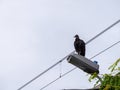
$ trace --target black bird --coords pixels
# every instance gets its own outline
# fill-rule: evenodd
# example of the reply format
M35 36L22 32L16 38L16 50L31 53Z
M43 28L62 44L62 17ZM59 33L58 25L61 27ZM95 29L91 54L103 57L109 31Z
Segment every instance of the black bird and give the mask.
M81 39L80 39L78 35L73 36L75 37L74 45L75 49L75 50L78 54L79 55L85 56L85 42Z

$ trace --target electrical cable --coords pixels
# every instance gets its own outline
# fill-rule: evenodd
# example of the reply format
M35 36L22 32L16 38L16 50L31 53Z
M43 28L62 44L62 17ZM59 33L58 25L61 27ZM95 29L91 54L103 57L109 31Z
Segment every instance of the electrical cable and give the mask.
M75 52L74 50L73 52L72 52L60 60L50 67L35 77L23 85L19 88L17 89L20 90L32 82L38 78L51 69L55 66L63 61L71 54ZM89 43L104 33L109 30L111 29L109 28L111 28L120 22L120 20L117 21L108 27L98 34L91 39L87 42L85 43L88 44Z
M62 75L60 76L62 77L59 77L54 80L46 85L39 90L42 90L47 87L51 84L54 83L54 82L68 74L74 70L78 68L76 67L72 69ZM107 48L103 50L97 54L90 58L91 59L92 59L98 56L106 51L119 43L120 43L120 41L117 42L113 44Z
M58 77L61 77L62 73L62 63L63 62L59 63L59 68L60 76Z

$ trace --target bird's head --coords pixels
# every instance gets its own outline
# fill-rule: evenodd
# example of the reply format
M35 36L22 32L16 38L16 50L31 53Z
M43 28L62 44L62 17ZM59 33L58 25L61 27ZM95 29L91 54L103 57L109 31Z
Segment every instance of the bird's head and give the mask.
M79 38L79 36L77 34L73 37L75 38Z

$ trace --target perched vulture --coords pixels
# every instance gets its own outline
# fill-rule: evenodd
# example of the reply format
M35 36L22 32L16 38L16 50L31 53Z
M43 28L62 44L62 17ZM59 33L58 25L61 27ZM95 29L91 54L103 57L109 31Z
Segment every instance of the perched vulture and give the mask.
M79 55L85 56L85 42L84 41L80 39L78 35L73 36L75 37L74 45L75 49L75 50L78 54Z

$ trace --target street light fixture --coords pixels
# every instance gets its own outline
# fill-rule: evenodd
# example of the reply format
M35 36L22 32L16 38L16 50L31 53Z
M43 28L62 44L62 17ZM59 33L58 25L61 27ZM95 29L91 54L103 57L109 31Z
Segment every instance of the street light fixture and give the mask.
M90 74L92 74L96 72L97 73L99 73L99 65L97 63L93 62L85 57L77 54L71 54L67 59L67 61L77 67Z

